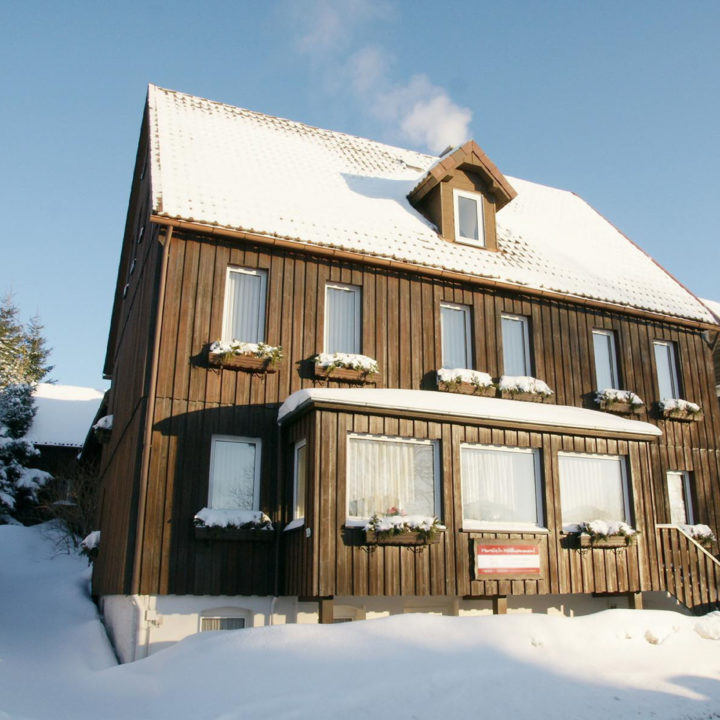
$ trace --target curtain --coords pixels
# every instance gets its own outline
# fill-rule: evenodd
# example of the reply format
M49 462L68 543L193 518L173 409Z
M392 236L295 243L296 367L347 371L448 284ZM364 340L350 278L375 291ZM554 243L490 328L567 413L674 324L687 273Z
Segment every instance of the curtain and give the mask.
M223 339L255 343L264 341L265 309L265 297L266 275L262 270L230 270L227 279L225 318L223 332Z
M674 349L672 343L658 342L654 342L654 351L657 370L658 386L661 400L670 399L679 397L677 378L676 376L674 358Z
M327 286L326 295L325 324L325 352L330 353L340 352L342 353L357 354L361 353L360 321L360 290L353 287Z
M256 444L251 442L224 440L215 439L213 443L212 472L209 496L209 507L217 509L236 509L251 510L255 509L255 498Z
M624 457L616 456L596 456L559 454L558 459L560 478L562 521L564 525L596 520L629 522L625 501Z
M493 448L461 447L461 463L463 519L495 522L499 521L533 523L539 523L537 504L536 451L520 451L508 449Z
M527 363L528 354L526 344L526 320L520 317L502 316L503 369L503 374L510 376L527 376L531 374Z
M468 333L469 325L469 312L467 308L461 306L441 305L442 360L442 368L471 368L470 338Z
M478 201L474 199L459 195L457 196L458 210L459 234L463 238L479 240L478 209Z
M685 499L685 473L678 471L669 471L667 474L667 479L670 513L670 522L676 524L686 524L690 522L687 511Z
M610 388L619 388L616 371L616 365L613 339L611 335L605 332L599 332L593 331L593 341L596 376L597 390L602 390Z
M435 444L350 437L348 445L348 515L359 517L368 517L376 512L382 514L394 507L402 510L409 515L433 516L436 512L435 505Z

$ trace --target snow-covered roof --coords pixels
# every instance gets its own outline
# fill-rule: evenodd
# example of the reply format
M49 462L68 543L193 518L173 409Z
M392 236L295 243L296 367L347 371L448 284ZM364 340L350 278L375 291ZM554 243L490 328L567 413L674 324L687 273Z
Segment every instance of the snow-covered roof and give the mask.
M406 196L438 161L437 157L246 110L150 85L148 92L153 211L156 215L287 239L315 246L339 249L430 268L473 275L491 280L711 323L715 319L695 297L579 197L572 193L513 178L506 178L519 195L497 214L498 253L447 241L410 204Z
M500 422L508 422L532 428L556 427L594 432L600 431L626 435L661 436L661 430L649 423L628 419L599 411L567 406L473 396L433 391L394 389L373 389L317 388L297 391L288 397L278 410L278 423L282 421L296 411L313 403L331 403L337 405L399 411L437 416L465 417Z
M42 383L37 386L33 396L37 410L31 427L27 435L27 439L39 445L56 446L82 447L85 439L104 395L102 391L86 387Z

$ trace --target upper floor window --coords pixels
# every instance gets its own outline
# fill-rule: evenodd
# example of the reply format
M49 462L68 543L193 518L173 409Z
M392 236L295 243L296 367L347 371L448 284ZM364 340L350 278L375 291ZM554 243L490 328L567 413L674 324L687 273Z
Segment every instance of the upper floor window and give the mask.
M355 286L336 284L327 284L326 288L325 305L325 326L324 349L326 353L333 353L337 352L353 354L361 354L361 289Z
M527 448L461 445L461 468L463 527L470 527L474 524L496 526L528 525L542 526L539 451Z
M679 380L677 372L675 343L668 341L653 341L658 387L660 400L679 398L680 396Z
M483 211L483 196L477 193L473 193L453 188L455 235L456 241L485 247Z
M232 267L228 268L226 284L223 329L223 341L237 340L243 342L259 343L265 341L265 315L267 274L265 270Z
M630 510L625 458L621 456L572 453L558 453L558 461L560 481L560 493L563 525L574 524L596 520L613 521L620 521L630 524Z
M442 347L442 367L450 369L455 368L472 368L470 308L466 306L447 303L440 304Z
M503 374L509 376L532 376L530 356L528 321L527 317L507 314L502 314L501 318L502 330L503 360Z
M307 476L306 449L307 447L305 439L295 443L294 452L293 495L293 519L301 519L305 517L306 480Z
M409 515L439 516L439 461L436 441L374 436L363 436L351 435L348 439L347 466L347 512L350 517L369 517L374 513L384 514L394 508Z
M215 509L230 509L253 510L259 509L260 495L260 471L261 439L219 435L212 437L208 507Z
M693 524L694 520L694 516L689 473L686 471L667 471L667 481L670 515L670 522L674 524Z
M596 389L600 391L607 389L618 389L620 386L618 372L615 337L614 332L610 330L595 329L592 331L595 365Z

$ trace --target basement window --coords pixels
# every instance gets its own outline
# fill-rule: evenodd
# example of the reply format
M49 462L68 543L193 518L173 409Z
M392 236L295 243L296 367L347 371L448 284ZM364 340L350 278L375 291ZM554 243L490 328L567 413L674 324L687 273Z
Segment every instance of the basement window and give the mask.
M483 198L480 194L468 192L453 188L455 232L455 238L457 242L485 247L483 208Z

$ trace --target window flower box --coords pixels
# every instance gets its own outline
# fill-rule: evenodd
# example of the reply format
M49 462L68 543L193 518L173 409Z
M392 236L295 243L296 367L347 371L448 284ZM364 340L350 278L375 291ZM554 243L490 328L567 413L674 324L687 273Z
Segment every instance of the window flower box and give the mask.
M261 343L248 343L237 341L226 342L216 341L210 347L208 358L210 364L214 366L219 367L257 373L272 373L277 372L277 365L283 356L281 347L272 346Z
M617 414L638 414L644 407L644 403L641 398L631 391L614 389L609 388L597 391L595 399L598 405L601 410Z
M473 370L457 368L453 369L448 369L442 368L437 371L437 383L439 391L470 395L475 395L487 397L494 397L496 393L496 387L489 374Z
M392 507L384 515L373 514L363 528L365 533L364 544L373 545L419 546L438 543L440 539L440 533L446 529L439 521L437 517L415 516L407 516L402 511Z
M638 532L622 521L606 521L597 520L568 526L564 529L568 534L574 536L577 543L577 547L581 549L611 549L625 547L636 544Z
M681 399L666 399L658 403L659 410L663 418L685 422L694 422L703 420L704 414L700 406L695 403Z
M370 376L379 374L378 364L374 359L358 354L336 353L320 353L315 358L315 377L352 382L373 382L374 378Z
M193 517L195 539L207 540L222 540L264 542L272 542L275 536L274 528L269 517L260 511L254 511L231 509L218 509L204 508Z
M497 384L502 398L528 401L533 402L542 402L553 395L553 392L544 381L528 376L502 376Z

